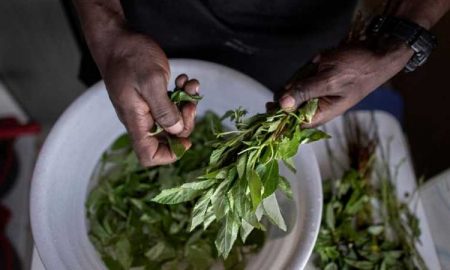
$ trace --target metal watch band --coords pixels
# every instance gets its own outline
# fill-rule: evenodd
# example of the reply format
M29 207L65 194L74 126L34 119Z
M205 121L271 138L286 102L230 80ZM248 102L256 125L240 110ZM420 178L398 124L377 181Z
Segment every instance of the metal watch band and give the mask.
M405 42L415 53L405 67L405 71L408 72L414 71L418 67L422 65L426 62L432 51L437 45L436 37L430 32L417 24L400 18L389 16L376 16L370 24L368 28L369 34L376 35L385 35L394 37Z

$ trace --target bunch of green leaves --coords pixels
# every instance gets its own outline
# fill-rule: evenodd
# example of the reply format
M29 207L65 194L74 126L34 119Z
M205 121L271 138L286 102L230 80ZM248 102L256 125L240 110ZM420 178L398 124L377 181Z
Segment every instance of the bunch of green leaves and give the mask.
M168 91L169 98L174 104L180 108L183 104L187 102L191 102L195 103L201 100L203 98L198 95L191 95L181 89L176 89L173 91ZM177 137L166 133L164 133L165 138L166 138L170 148L174 153L179 160L182 157L186 151L184 146ZM149 136L155 136L163 134L163 128L156 123L154 127L154 130L149 132Z
M419 222L406 203L398 199L394 182L390 173L386 173L387 165L376 169L381 171L374 173L375 155L375 150L379 140L360 127L355 120L345 119L353 124L346 124L347 146L351 166L340 179L324 181L324 205L321 226L314 251L317 256L315 265L325 270L343 269L427 269L415 246L420 235Z
M289 169L295 172L293 159L300 145L329 137L325 133L319 130L302 128L302 124L310 122L316 111L318 104L318 100L311 100L296 111L288 112L281 110L255 115L249 118L245 117L246 112L241 109L227 112L223 118L230 118L235 124L235 130L225 131L215 131L216 139L210 143L213 149L209 158L209 162L204 174L198 177L194 181L169 189L164 190L153 199L154 202L170 205L197 200L194 206L189 230L194 230L200 226L206 231L214 221L222 225L215 239L215 245L220 256L227 258L239 234L241 242L246 242L247 237L254 229L265 230L265 227L261 221L263 216L267 217L269 221L282 230L286 230L286 225L279 206L275 192L279 189L289 197L293 197L288 181L279 173L279 161L283 161Z
M235 245L226 261L222 260L216 252L214 241L220 229L219 224L212 224L205 230L200 229L190 230L190 220L195 201L191 201L174 205L163 205L152 201L155 195L165 189L184 184L186 179L193 179L202 174L213 149L207 146L207 142L216 138L212 131L222 130L220 119L214 113L207 113L197 124L191 138L193 144L190 150L175 164L151 168L144 168L140 166L132 149L129 137L124 135L117 139L108 151L104 153L98 169L92 178L99 182L90 193L86 205L87 215L89 223L89 237L108 268L112 270L177 269L210 269L213 264L222 263L225 269L244 269L247 255L255 252L263 245L265 236L259 232L252 233L245 245L240 241Z

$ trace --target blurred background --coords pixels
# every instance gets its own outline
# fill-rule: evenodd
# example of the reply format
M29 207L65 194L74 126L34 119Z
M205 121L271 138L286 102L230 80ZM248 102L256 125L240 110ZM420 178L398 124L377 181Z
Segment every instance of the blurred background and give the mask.
M22 260L22 269L29 269L29 261L32 248L27 209L28 186L36 152L48 131L67 106L86 89L86 85L80 80L80 66L84 45L70 1L32 0L20 0L8 1L2 0L0 4L0 119L11 115L18 120L7 119L0 123L0 128L14 128L14 136L25 135L16 138L15 157L11 160L9 155L13 141L12 136L1 140L0 165L9 167L15 174L9 174L8 179L0 173L0 177L4 177L0 183L5 191L1 193L3 205L0 209L0 243L10 243L2 234L4 229L15 247L13 252L2 244L0 252L0 269L4 269L2 263L16 264L18 259ZM446 15L433 29L439 40L439 45L427 64L411 74L400 74L392 80L391 85L402 96L404 104L403 123L404 131L408 140L417 175L428 178L448 168L450 161L450 108L449 64L450 60L450 14ZM89 84L97 75L95 70L85 70L81 77ZM369 9L373 1L369 4L362 3L360 7ZM9 182L15 182L13 187ZM85 63L90 59L84 59Z

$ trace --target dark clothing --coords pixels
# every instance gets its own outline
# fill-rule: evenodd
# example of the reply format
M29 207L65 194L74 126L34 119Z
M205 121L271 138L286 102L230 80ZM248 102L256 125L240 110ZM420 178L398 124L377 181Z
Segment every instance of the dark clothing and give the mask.
M246 73L273 90L279 90L293 73L318 51L338 45L348 30L356 0L339 1L327 0L168 0L123 0L122 4L128 23L134 30L147 34L159 43L169 57L202 59L223 64Z

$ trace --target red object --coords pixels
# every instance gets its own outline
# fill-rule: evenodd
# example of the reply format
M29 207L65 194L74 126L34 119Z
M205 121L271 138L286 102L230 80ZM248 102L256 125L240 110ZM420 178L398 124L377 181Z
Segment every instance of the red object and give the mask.
M40 127L37 123L33 122L26 124L20 124L16 119L12 117L7 117L9 118L0 119L0 140L9 139L13 139L17 137L22 135L35 134L39 132L40 132L41 128Z
M34 122L27 124L21 124L14 118L10 117L8 118L0 119L0 196L6 193L13 183L15 179L15 174L18 165L14 150L14 142L16 138L23 135L34 134L38 133L40 130L40 126ZM15 270L20 269L20 264L19 259L9 240L5 234L5 229L11 215L10 211L0 204L0 269L9 270Z
M0 269L10 270L19 269L19 266L17 262L17 256L10 242L4 234L4 231L11 215L10 211L6 208L0 204Z
M40 132L40 127L37 123L21 124L15 118L11 117L0 119L0 187L0 195L4 194L7 190L11 187L12 183L11 177L14 177L13 172L14 166L17 166L17 161L15 157L14 148L14 139L22 135L33 134Z

